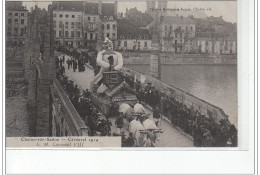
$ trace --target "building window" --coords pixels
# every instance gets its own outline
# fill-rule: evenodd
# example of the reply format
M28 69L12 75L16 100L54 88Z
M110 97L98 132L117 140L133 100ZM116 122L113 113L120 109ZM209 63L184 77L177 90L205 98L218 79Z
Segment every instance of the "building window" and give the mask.
M53 17L56 17L56 14L53 14Z
M191 31L193 31L193 27L191 25Z
M67 31L65 31L65 37L69 37L69 32Z
M71 28L74 28L74 22L71 22Z
M18 28L14 28L14 35L17 36L18 34Z
M138 48L140 48L140 42L138 42Z
M81 23L79 21L77 24L77 28L80 28L81 27Z
M67 19L69 16L68 14L65 15Z
M15 16L18 16L18 13L15 13Z
M8 24L11 25L12 23L12 19L8 19Z
M127 47L127 41L124 41L124 47Z
M107 16L104 16L104 20L107 20Z
M108 32L107 35L108 39L110 35Z
M8 13L9 16L13 16L12 15L11 11L10 13Z
M115 33L112 33L112 36L115 40Z
M60 20L59 24L59 28L62 28L63 26L62 22Z
M102 29L104 29L104 24L102 24Z
M21 13L21 16L24 16L24 13Z
M92 20L91 19L91 17L88 17L88 21Z
M90 33L90 38L92 41L93 37L93 33Z
M93 21L96 22L96 17L93 17Z
M60 14L60 18L64 17L62 16L64 15Z
M68 22L65 22L65 28L68 28Z
M72 18L75 18L75 15L72 15Z
M59 31L59 37L63 37L63 31Z
M148 39L148 36L146 35L144 35L144 39Z
M12 32L12 31L11 27L8 27L7 35L10 36L11 36Z
M93 30L94 28L94 24L89 24L89 29Z
M20 31L20 35L21 37L24 33L24 28L21 28Z
M74 31L71 31L71 37L74 37Z
M18 24L18 19L15 19L14 23L15 21L15 24Z
M80 31L77 32L77 37L80 37Z
M116 29L116 25L114 23L113 25L113 29L115 30Z
M144 42L144 47L147 47L147 42Z
M107 24L107 29L110 29L110 24Z
M24 24L24 19L21 19L21 24Z

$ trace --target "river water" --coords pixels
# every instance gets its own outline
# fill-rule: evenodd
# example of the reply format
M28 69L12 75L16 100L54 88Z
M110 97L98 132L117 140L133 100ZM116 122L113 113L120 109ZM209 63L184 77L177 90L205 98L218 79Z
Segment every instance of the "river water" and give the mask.
M237 66L233 65L162 65L161 70L161 79L165 82L179 88L204 100L223 109L224 111L229 117L230 122L237 126L237 118L238 114L237 109ZM147 74L149 74L149 65L125 65L125 67Z

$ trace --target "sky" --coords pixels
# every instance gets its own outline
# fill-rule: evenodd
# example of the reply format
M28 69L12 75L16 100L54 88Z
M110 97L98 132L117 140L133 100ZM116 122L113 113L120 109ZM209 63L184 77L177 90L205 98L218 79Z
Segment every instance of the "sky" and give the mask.
M189 8L191 10L189 13L193 11L194 12L204 13L209 16L215 16L217 17L222 16L225 21L232 22L237 22L237 2L235 1L168 1L168 9L181 9L185 10ZM146 2L144 1L132 1L124 2L121 0L122 1L118 1L118 12L122 12L125 13L127 7L128 9L132 8L137 7L137 9L144 12L146 9ZM23 4L27 6L27 9L30 9L30 7L34 7L35 3L36 4L41 8L46 8L46 10L49 3L50 5L51 1L44 1L46 2L40 1L24 1L24 3ZM182 13L186 13L184 10Z

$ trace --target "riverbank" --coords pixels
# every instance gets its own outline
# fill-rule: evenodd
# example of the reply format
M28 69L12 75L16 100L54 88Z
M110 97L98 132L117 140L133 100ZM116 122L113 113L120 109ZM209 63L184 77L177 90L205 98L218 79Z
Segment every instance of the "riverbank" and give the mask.
M161 56L161 60L160 60L162 65L236 65L237 63L237 55L217 55L217 56L201 54L168 54L162 53ZM151 53L122 53L122 54L124 58L124 65L149 65L150 61Z

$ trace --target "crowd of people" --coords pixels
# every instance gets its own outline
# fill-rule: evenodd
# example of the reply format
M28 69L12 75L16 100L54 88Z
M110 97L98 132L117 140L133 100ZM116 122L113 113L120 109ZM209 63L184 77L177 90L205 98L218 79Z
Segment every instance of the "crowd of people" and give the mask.
M137 80L135 83L135 88L138 100L150 106L155 110L156 108L156 118L159 118L159 113L167 118L171 122L174 127L178 127L180 129L184 132L192 136L194 140L194 146L203 147L224 147L228 146L233 147L237 146L237 128L233 125L229 124L227 120L223 119L217 123L212 117L207 117L197 110L192 106L189 107L181 102L172 97L170 97L165 94L159 92L155 87L151 86L151 83L147 83L144 88L141 87L141 83ZM127 77L128 80L134 80L130 78Z
M99 72L100 67L98 65L97 67L96 61L97 51L95 50L91 50L87 52L80 52L75 49L68 49L67 47L61 46L56 46L56 50L73 58L74 59L71 59L67 60L67 63L68 69L71 68L76 71L77 67L79 72L84 72L85 70L85 63L87 63L94 69L95 75Z
M142 86L140 81L138 80L134 83L134 78L130 76L125 76L124 79L130 86L135 89L138 100L154 109L154 114L158 120L162 115L168 119L172 124L174 126L193 137L194 141L194 146L203 147L224 147L228 146L233 147L237 146L237 130L235 126L230 124L227 120L223 119L217 122L210 116L206 116L192 106L187 106L180 101L167 95L162 93L149 83L144 87ZM63 86L73 104L82 118L92 131L96 130L98 127L94 123L98 123L99 115L97 111L93 106L87 96L90 94L88 90L84 94L85 98L81 97L79 88L70 81L68 79L65 75L64 61L66 60L63 57L56 59L57 73L60 82ZM84 66L86 62L94 68L95 72L99 72L99 68L96 64L95 59L95 53L91 54L81 53L83 54L68 52L63 52L76 58L79 64ZM104 126L110 128L108 120L104 120L100 126ZM117 109L112 110L113 111L112 115L117 115ZM74 67L73 63L69 65L67 60L68 67ZM91 132L92 136L95 133ZM127 139L125 138L124 144ZM104 135L105 132L101 133ZM117 122L117 124L121 122Z
M89 99L90 93L87 89L83 91L79 89L78 85L73 83L73 81L68 79L68 78L65 74L64 67L65 61L64 63L63 58L64 56L59 58L57 55L56 60L56 77L63 88L65 92L68 96L75 109L76 109L78 113L89 129L89 135L93 136L96 135L106 136L107 135L111 135L111 128L112 124L110 120L101 117L101 115L91 102Z

